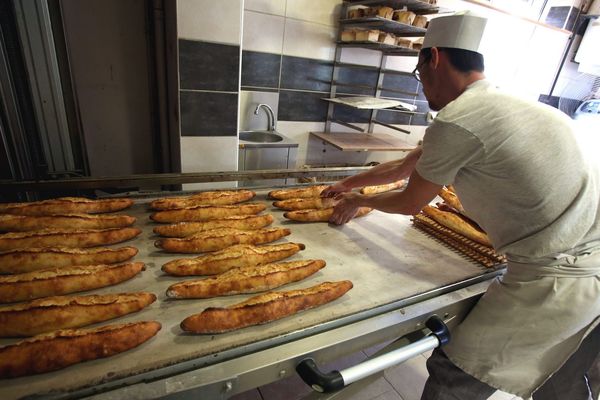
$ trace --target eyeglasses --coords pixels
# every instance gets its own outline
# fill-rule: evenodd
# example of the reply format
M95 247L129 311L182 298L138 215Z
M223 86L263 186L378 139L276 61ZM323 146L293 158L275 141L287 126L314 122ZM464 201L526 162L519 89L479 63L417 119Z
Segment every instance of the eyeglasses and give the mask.
M419 68L423 66L425 64L430 60L430 57L426 57L421 63L418 63L414 70L412 72L413 77L419 82L421 82Z

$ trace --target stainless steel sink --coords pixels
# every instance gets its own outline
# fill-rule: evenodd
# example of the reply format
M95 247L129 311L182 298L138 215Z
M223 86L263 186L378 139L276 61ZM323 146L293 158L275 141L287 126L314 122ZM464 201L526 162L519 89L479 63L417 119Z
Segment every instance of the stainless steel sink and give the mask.
M273 143L282 141L283 137L278 134L274 131L241 131L239 135L239 139L241 140L258 143Z

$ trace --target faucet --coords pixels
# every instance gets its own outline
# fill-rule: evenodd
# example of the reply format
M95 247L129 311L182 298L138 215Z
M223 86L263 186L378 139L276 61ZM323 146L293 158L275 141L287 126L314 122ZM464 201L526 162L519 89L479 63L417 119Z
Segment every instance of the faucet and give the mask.
M274 113L272 109L268 104L261 103L259 104L258 104L254 112L255 115L258 115L261 108L264 108L266 113L267 113L268 122L268 126L267 130L270 131L275 131L276 129L276 123Z

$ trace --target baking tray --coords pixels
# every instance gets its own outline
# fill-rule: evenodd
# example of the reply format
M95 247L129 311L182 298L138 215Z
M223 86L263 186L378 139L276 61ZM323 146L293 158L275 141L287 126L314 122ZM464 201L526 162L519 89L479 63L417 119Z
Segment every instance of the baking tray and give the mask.
M156 224L149 220L148 204L153 198L137 199L135 205L123 213L137 217L136 226L142 229L142 234L135 239L112 247L130 245L139 248L139 253L134 260L146 262L146 270L131 280L114 286L82 293L89 294L147 291L155 293L158 298L156 302L140 312L96 325L146 320L158 320L163 328L154 338L136 348L113 357L81 363L58 371L28 377L1 380L0 399L20 398L31 395L63 393L143 374L196 359L217 358L222 351L234 357L245 355L256 342L280 342L282 337L301 337L316 326L335 327L337 321L347 321L350 316L372 311L395 302L489 273L488 269L467 260L413 228L410 216L395 215L374 211L343 226L332 226L325 223L297 223L283 219L283 211L273 208L266 196L267 190L260 190L252 201L265 202L268 206L266 212L276 217L273 226L289 227L292 234L281 240L304 243L307 248L290 259L322 258L327 262L327 266L307 279L287 285L277 290L288 290L309 287L325 281L351 280L355 287L341 298L324 306L267 324L218 335L193 335L184 333L178 326L183 319L208 307L223 307L242 301L252 295L240 295L207 299L174 300L165 298L167 286L186 279L164 275L160 269L163 264L173 259L194 256L164 253L152 245L158 237L151 231ZM3 339L0 344L5 345L16 341Z

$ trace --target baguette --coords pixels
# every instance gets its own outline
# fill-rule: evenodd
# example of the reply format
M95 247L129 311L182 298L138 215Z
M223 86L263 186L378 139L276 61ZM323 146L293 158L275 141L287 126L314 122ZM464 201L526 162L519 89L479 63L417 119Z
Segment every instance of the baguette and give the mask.
M465 211L459 199L455 193L445 188L442 188L439 193L439 196L443 199L446 204L453 208L460 213L464 215Z
M7 276L0 276L0 303L9 303L30 300L43 297L61 295L100 288L116 284L132 278L145 268L143 262L132 262L112 265L101 265L79 266L59 268L52 268L26 273Z
M0 251L34 247L55 247L59 246L77 248L82 248L119 243L133 238L141 233L140 229L132 227L118 228L83 230L57 229L44 229L35 231L0 234Z
M155 246L161 248L167 252L186 253L199 253L220 250L233 245L240 244L260 244L272 242L290 234L290 230L286 228L269 228L247 231L225 228L201 232L182 239L176 238L169 238L161 239L155 242Z
M366 195L370 195L387 192L393 190L398 189L404 186L406 180L398 180L398 181L387 184L370 186L366 186L361 188L360 193Z
M64 296L50 297L16 305L0 307L0 337L16 337L31 336L60 329L77 328L115 318L141 310L156 300L156 296L151 293L139 292L141 293L131 293L96 295L80 296Z
M103 213L119 211L130 207L134 204L133 200L124 198L104 199L93 200L79 197L65 197L54 199L34 202L16 203L8 203L0 204L0 212L6 214L26 215L37 216L60 214L85 213Z
M72 329L62 330L40 335L0 348L0 378L11 378L48 372L64 368L80 362L107 357L123 352L138 346L154 336L161 328L161 324L155 321L142 321L133 323L109 325L91 329Z
M248 204L234 205L208 206L208 205L184 208L180 209L159 211L151 214L150 218L156 222L166 223L185 222L193 222L220 219L231 216L238 215L255 215L265 210L266 206L261 203L246 203Z
M18 215L5 214L0 216L0 231L11 231L15 232L31 231L50 228L61 229L101 229L127 227L133 225L136 219L130 216L114 214L108 215L68 214L62 215L40 216Z
M123 262L128 260L135 256L138 252L137 248L133 247L125 247L114 249L104 247L98 248L83 249L63 248L32 248L18 249L2 252L0 252L0 274L12 274L30 272L41 269L59 267L66 267L80 265L111 264Z
M190 196L160 198L155 200L150 203L150 208L157 210L166 210L175 209L198 206L201 205L230 205L243 202L251 199L255 196L255 192L248 190L240 190L230 191L224 190L222 191L212 191L197 193Z
M291 220L299 222L328 222L334 212L334 208L328 208L319 210L315 209L304 210L290 211L284 213L284 217ZM367 207L360 207L354 217L355 218L363 216L367 214L373 210Z
M348 281L326 282L306 289L278 292L270 292L253 297L245 301L226 308L208 308L200 313L188 317L182 321L181 328L185 331L204 334L222 333L250 326L271 322L307 309L313 308L330 302L340 297L353 287L352 282Z
M278 208L290 211L296 210L313 209L319 209L330 208L335 205L335 200L332 198L328 198L312 197L310 198L303 198L289 199L276 201L272 204Z
M260 215L241 215L226 217L222 219L212 220L201 222L182 222L174 224L158 226L153 229L154 233L167 237L177 237L182 238L203 231L221 228L229 228L247 230L259 229L269 225L275 220L271 214L262 214Z
M284 259L293 255L305 248L304 244L290 243L256 246L247 244L235 245L213 253L194 258L180 259L174 260L163 265L162 269L165 273L176 276L207 275L215 275L229 270L233 268L244 267L265 264Z
M442 225L470 239L487 246L492 247L492 245L486 233L478 229L457 214L452 212L442 211L434 207L427 205L422 210L423 213Z
M208 278L184 281L172 285L167 289L166 296L172 298L209 298L219 296L261 292L273 289L289 283L301 280L315 273L326 265L324 260L301 260L232 269L219 275Z
M300 188L290 189L273 190L268 193L268 197L274 199L279 200L283 200L297 198L301 198L318 197L322 191L328 187L328 185L315 185L317 186L312 186Z

